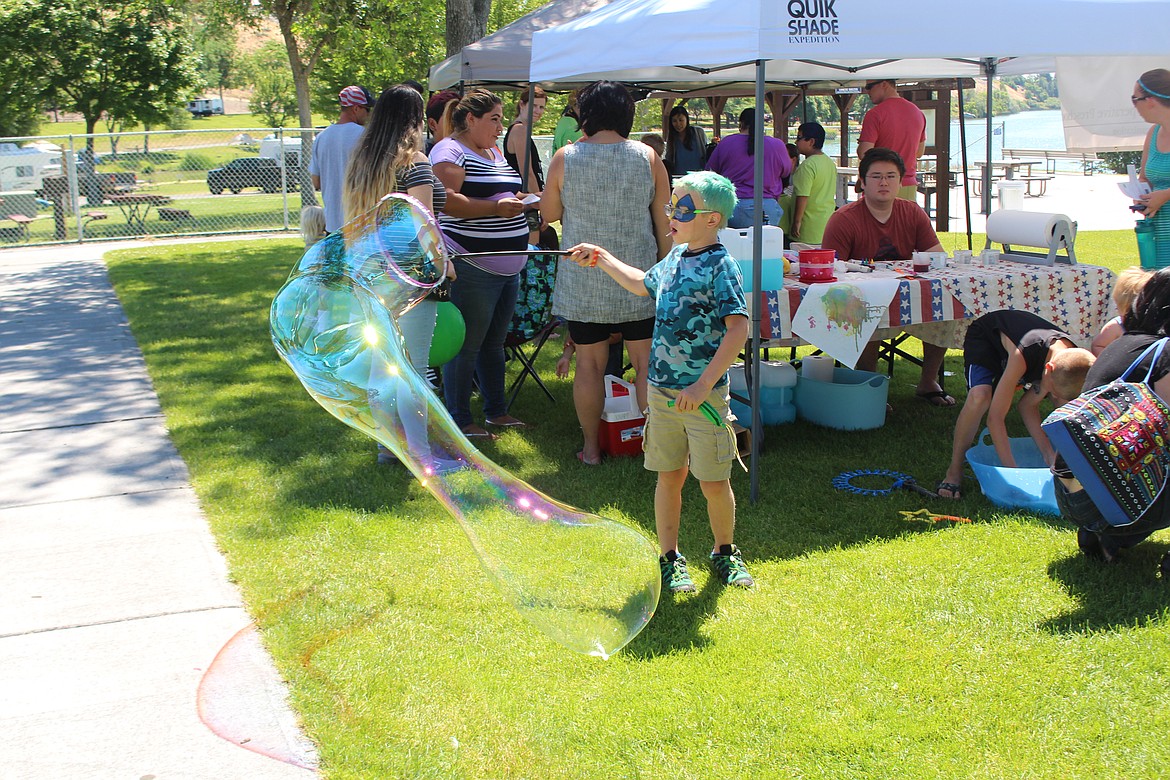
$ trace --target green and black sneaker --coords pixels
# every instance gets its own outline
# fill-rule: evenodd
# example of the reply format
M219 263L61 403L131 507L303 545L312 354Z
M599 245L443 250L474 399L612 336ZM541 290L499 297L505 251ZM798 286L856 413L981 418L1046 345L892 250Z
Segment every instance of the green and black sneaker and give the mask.
M686 593L695 592L696 589L687 569L686 559L676 551L671 551L659 558L663 587L668 589L673 593Z
M739 549L734 545L722 545L718 552L711 553L712 564L722 581L727 585L749 588L754 586L754 581L747 569Z

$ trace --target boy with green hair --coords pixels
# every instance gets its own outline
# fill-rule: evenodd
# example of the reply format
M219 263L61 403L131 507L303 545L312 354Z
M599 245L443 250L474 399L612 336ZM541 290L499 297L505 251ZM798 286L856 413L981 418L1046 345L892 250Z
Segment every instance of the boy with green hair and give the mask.
M666 209L674 246L664 259L645 272L621 262L604 249L588 243L572 247L570 258L582 266L598 266L626 289L638 296L655 296L656 308L649 371L649 406L644 433L645 468L658 473L655 501L656 529L661 549L660 566L664 587L675 593L695 591L685 558L677 551L683 488L689 471L699 480L706 502L714 541L711 562L724 584L750 588L754 582L734 541L735 501L730 482L731 465L737 460L736 442L729 423L735 419L729 409L728 369L736 361L748 335L748 314L739 268L718 240L718 230L725 225L738 200L730 180L706 170L690 174L678 180Z

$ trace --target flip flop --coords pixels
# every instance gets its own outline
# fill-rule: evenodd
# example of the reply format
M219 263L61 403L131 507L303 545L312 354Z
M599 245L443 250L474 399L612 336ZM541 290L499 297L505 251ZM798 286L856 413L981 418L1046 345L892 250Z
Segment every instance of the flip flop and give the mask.
M943 481L941 481L936 484L934 492L941 498L949 500L960 500L962 497L962 484ZM944 495L940 492L944 490L948 491L951 495Z
M596 461L592 461L586 460L584 456L583 451L578 451L576 454L577 459L584 465L589 466L599 466L602 462L602 458L600 458Z
M525 429L534 427L531 424L512 418L511 421L505 422L499 422L491 420L485 420L485 424L489 426L504 428Z
M462 434L469 439L480 439L493 440L497 439L496 435L474 425L468 425L461 429Z
M942 390L936 390L938 391L916 392L915 396L935 407L942 408L950 407L955 405L955 399Z

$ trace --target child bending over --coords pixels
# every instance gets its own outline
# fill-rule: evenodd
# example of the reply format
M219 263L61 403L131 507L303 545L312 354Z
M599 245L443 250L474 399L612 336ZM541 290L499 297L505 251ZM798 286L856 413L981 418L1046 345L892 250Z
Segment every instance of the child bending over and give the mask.
M1025 311L1001 310L986 314L972 322L964 342L965 373L969 391L955 425L951 463L945 477L935 488L941 497L955 499L961 498L961 484L965 454L976 434L985 413L995 450L1002 466L1015 467L1006 428L1006 418L1016 390L1022 387L1024 392L1018 404L1020 416L1048 465L1053 463L1055 452L1041 427L1040 400L1051 395L1054 405L1060 406L1079 395L1089 368L1095 359L1091 352L1077 347L1070 336L1042 318Z
M679 553L678 543L683 487L689 470L701 484L715 541L710 562L724 584L750 588L754 582L733 539L736 506L729 476L738 455L730 420L727 374L748 336L747 308L739 269L716 237L737 204L734 187L725 177L705 171L689 174L678 181L666 206L674 246L664 259L645 272L624 264L604 249L586 243L572 248L571 259L582 266L598 266L634 295L655 297L656 309L649 368L649 405L644 433L645 468L658 473L655 501L656 529L662 553L659 561L664 587L676 593L696 590L684 557ZM723 424L720 428L699 408L706 403Z

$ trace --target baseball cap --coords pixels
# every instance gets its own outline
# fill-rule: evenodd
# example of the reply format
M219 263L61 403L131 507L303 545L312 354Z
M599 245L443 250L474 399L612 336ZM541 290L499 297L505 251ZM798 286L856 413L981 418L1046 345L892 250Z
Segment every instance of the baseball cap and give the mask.
M344 107L357 106L363 106L367 107L371 106L373 101L368 90L362 86L352 85L344 88L339 94L340 105Z

